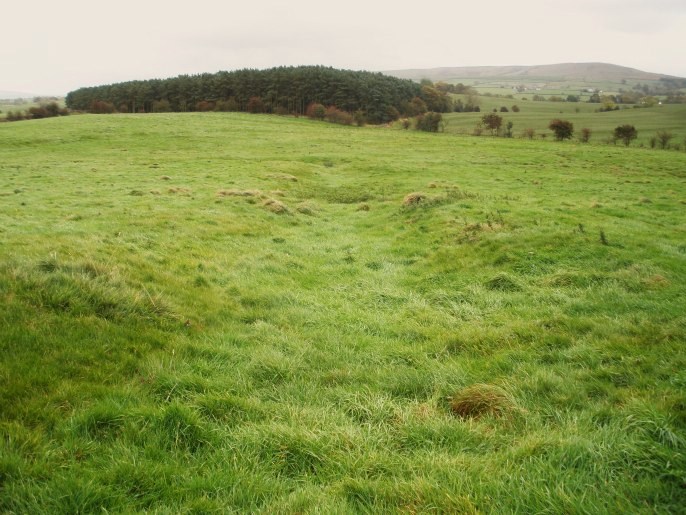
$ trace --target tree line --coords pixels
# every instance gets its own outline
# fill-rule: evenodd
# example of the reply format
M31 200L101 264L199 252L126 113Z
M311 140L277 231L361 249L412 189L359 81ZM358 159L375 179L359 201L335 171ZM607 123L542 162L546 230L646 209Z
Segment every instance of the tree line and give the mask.
M312 104L331 106L348 113L363 113L368 123L384 123L398 119L402 115L415 115L418 108L436 111L449 110L452 106L446 93L430 86L373 72L342 70L320 66L302 66L298 67L278 67L264 70L250 69L193 75L181 75L174 78L133 81L93 87L86 87L70 92L66 98L66 105L71 109L98 113L119 112L133 113L203 111L209 110L304 115Z

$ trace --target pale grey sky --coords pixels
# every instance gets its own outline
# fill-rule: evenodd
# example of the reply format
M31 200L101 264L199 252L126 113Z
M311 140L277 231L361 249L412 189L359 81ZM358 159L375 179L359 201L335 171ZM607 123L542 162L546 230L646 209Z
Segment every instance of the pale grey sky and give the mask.
M79 87L138 79L161 78L206 72L285 65L318 64L356 70L382 70L447 66L530 65L569 62L606 62L658 73L686 77L686 0L581 0L562 2L539 0L498 0L465 2L442 0L408 4L392 0L306 0L243 2L204 0L183 3L172 0L73 0L20 2L13 0L0 8L0 90L44 94L64 94Z

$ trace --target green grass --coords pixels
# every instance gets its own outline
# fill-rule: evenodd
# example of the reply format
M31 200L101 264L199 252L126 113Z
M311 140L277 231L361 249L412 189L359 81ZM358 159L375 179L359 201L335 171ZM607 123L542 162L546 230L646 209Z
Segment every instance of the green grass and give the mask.
M600 104L539 101L487 97L481 96L481 113L450 113L444 116L446 123L445 131L458 134L471 134L483 115L495 108L499 110L501 106L507 107L510 112L497 112L503 117L504 125L509 121L513 121L513 132L518 137L524 129L533 128L538 135L546 133L548 138L552 138L553 134L548 128L549 122L556 117L571 121L574 125L576 137L583 127L592 129L591 142L602 143L610 139L615 127L626 124L634 125L638 132L638 139L631 145L638 146L649 146L649 140L660 130L670 131L674 136L670 143L680 145L682 151L686 149L686 104L671 104L646 108L623 108L618 111L596 112ZM515 104L520 107L520 113L511 112L511 107Z
M11 513L161 512L166 513L258 512L645 513L682 511L686 501L686 336L685 153L608 146L470 137L369 128L349 128L291 118L216 114L77 116L0 125L0 511ZM421 200L404 207L403 198L419 192Z

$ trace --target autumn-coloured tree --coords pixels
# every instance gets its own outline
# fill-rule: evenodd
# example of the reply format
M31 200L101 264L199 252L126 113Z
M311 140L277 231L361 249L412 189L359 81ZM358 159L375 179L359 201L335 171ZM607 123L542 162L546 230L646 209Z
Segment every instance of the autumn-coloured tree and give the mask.
M622 140L625 146L629 146L632 140L636 139L638 133L636 129L633 125L626 124L616 127L613 134L616 140Z
M345 125L352 125L354 120L352 115L349 113L341 110L334 106L330 106L326 109L324 117L327 122L335 123Z
M202 100L196 103L196 111L205 112L209 111L213 111L215 108L215 104L212 102L206 100ZM249 111L252 112L254 111Z
M99 100L94 100L91 104L90 108L90 112L94 114L110 114L116 112L114 105L110 102Z
M415 120L415 126L417 130L428 132L439 132L443 127L443 119L441 113L432 112L428 112L417 116Z
M55 117L59 116L62 111L56 102L51 102L47 103L41 104L41 108L42 107L46 110L48 117Z
M502 117L494 113L489 113L482 117L482 125L490 130L492 135L497 135L502 125L503 119Z
M33 107L29 108L28 113L31 118L36 119L46 118L49 116L47 111L44 107L40 106L38 107Z
M264 113L265 111L265 106L263 101L261 97L257 96L252 96L248 101L246 108L247 112L255 114Z
M424 85L421 89L421 97L429 111L438 112L451 112L453 108L451 99L446 93L428 85Z
M554 119L549 124L549 129L554 133L556 141L562 141L566 139L571 139L574 131L572 123L568 120Z
M308 118L319 120L323 120L326 114L326 109L324 105L320 103L314 102L309 104L307 108L305 113Z
M404 109L404 114L407 116L415 116L426 113L428 109L427 105L420 97L415 97L407 103Z

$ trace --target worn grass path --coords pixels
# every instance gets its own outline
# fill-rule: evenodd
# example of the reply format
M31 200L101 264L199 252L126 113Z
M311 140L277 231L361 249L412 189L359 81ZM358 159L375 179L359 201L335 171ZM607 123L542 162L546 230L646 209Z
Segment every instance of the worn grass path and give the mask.
M686 320L683 307L686 290L686 154L642 149L439 135L371 128L347 128L289 118L215 114L81 116L0 125L0 511L22 513L161 512L166 513L275 512L630 513L679 512L686 503Z

